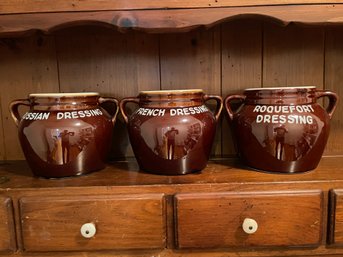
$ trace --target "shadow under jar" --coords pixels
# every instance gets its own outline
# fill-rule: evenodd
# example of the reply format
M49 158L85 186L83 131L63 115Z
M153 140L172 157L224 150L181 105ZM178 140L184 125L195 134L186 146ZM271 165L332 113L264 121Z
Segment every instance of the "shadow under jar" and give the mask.
M185 174L198 171L204 169L208 161L216 130L216 125L222 109L222 98L219 96L207 95L200 89L192 90L172 90L150 91L143 91L136 97L124 98L120 103L120 108L123 116L128 126L128 131L131 144L136 158L141 170L153 173L169 175L174 175ZM138 104L139 108L128 118L126 111L126 105L130 102ZM215 100L217 104L214 115L204 103L211 99Z
M113 98L106 98L100 97L98 93L90 93L54 93L30 94L28 99L23 99L15 100L10 103L10 110L12 117L18 128L19 140L26 159L34 175L51 178L79 175L102 169L105 167L105 163L110 146L115 120L119 109L117 100ZM105 102L112 102L115 106L112 117L99 105ZM21 117L18 111L20 105L28 106L30 108L28 112Z
M316 87L281 87L277 88L256 88L246 89L243 95L229 95L225 100L225 106L234 131L233 134L236 140L239 155L244 161L248 165L256 169L266 171L290 173L308 171L316 168L321 158L328 139L330 127L330 120L337 105L338 97L335 93L328 91L316 90ZM329 103L326 110L316 101L322 97L329 97ZM230 103L235 100L239 100L243 103L239 109L233 112Z

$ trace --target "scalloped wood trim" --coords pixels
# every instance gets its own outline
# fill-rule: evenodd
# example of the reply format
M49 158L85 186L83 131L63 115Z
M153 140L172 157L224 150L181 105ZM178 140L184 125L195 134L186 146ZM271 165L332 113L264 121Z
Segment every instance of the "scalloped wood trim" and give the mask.
M217 8L188 9L174 10L148 10L126 11L75 12L49 13L25 14L0 15L0 34L2 37L34 30L39 30L46 33L50 33L63 28L82 25L94 25L94 24L117 28L121 31L131 29L144 31L153 33L176 32L184 32L199 27L209 27L221 22L230 20L251 17L256 18L269 19L282 25L286 25L291 22L313 24L343 23L343 4L336 5L297 5L275 6L243 7Z

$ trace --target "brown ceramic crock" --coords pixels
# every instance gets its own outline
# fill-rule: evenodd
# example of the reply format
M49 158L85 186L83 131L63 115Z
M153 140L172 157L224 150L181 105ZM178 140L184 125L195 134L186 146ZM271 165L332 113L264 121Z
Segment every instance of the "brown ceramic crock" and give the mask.
M26 159L34 175L50 178L55 177L62 177L75 175L79 175L104 168L107 155L110 145L114 123L119 109L117 100L113 98L106 98L100 97L98 93L45 93L43 94L30 94L28 99L23 99L15 100L10 103L10 111L15 123L18 127L19 140ZM116 108L112 117L99 105L105 102L111 102L115 104ZM20 105L28 106L30 108L28 112L21 117L18 111Z
M225 100L225 106L234 131L233 135L235 137L239 154L246 164L256 169L266 171L290 173L309 171L317 167L323 153L328 137L330 128L329 124L336 106L338 97L334 92L318 90L314 87L281 87L279 88L256 88L246 89L243 95L229 95ZM235 112L232 109L230 102L237 99L243 102L240 108ZM326 97L330 100L326 110L317 102L318 98Z
M171 175L185 174L202 170L206 166L210 153L216 129L217 122L222 109L222 98L219 96L205 95L201 89L194 90L172 90L150 91L143 91L136 97L124 98L120 103L120 109L123 116L128 125L128 131L131 144L141 170L153 173ZM128 118L125 107L130 102L138 104L139 108ZM205 102L212 99L218 103L214 114L206 107Z

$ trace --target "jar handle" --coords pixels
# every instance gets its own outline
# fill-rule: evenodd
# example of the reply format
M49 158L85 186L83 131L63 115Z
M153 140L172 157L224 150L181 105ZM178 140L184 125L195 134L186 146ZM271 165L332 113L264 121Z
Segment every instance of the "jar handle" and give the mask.
M123 98L120 102L120 110L123 117L126 123L128 123L128 117L126 111L126 104L130 102L132 102L138 104L139 104L139 99L135 97L126 97L128 98Z
M331 119L336 108L338 101L339 98L337 94L331 91L317 91L316 94L316 99L318 99L322 97L328 97L329 99L329 105L326 110L328 114L330 119Z
M110 97L99 97L98 101L100 105L101 104L107 102L111 102L115 104L116 108L115 112L112 118L111 119L113 125L115 124L116 118L119 111L119 104L117 99Z
M223 101L221 96L211 95L204 95L203 99L204 99L205 102L209 100L215 100L217 104L216 109L214 115L215 115L215 119L217 122L219 118L223 107Z
M11 116L15 123L18 128L21 118L21 117L19 113L18 109L20 105L29 106L30 106L29 100L27 99L15 99L17 100L13 100L9 105L9 110L11 114Z
M224 105L226 109L229 116L230 120L233 120L235 113L232 109L230 103L230 101L234 99L238 99L242 101L243 102L246 98L246 96L242 95L229 95L225 98L225 102Z

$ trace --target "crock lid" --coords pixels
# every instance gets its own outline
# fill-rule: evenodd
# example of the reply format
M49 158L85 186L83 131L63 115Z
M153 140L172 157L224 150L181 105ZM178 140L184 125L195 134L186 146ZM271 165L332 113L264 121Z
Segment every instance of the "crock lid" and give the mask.
M29 97L49 97L53 98L70 97L84 97L95 96L99 96L99 93L95 92L80 92L76 93L35 93L29 94Z
M313 86L292 86L288 87L266 87L260 88L262 87L258 88L249 88L245 89L245 91L262 90L289 90L306 89L314 89L317 87Z
M140 94L180 94L197 93L203 93L203 90L201 89L184 89L180 90L163 90L145 91L140 91Z

